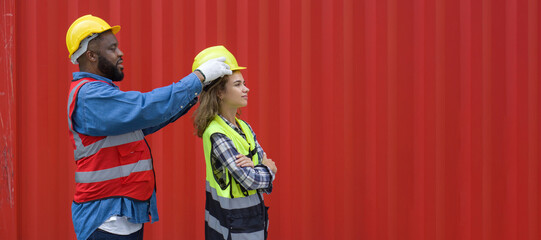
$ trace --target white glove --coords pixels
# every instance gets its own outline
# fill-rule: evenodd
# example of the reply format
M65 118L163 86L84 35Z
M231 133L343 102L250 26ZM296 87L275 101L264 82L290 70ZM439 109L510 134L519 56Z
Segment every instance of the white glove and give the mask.
M231 75L232 71L230 70L230 66L225 63L226 58L224 57L220 57L213 59L209 60L204 63L198 68L195 70L199 70L205 78L203 84L207 85L214 80L224 76L225 75Z

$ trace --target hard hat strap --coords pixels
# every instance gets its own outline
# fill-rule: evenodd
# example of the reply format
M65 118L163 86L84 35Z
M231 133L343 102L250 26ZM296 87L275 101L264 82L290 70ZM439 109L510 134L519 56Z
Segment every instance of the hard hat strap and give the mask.
M72 54L71 58L71 62L74 64L78 64L77 59L83 54L87 51L88 43L95 38L99 36L99 33L95 33L91 35L82 40L80 44L79 43L79 48Z

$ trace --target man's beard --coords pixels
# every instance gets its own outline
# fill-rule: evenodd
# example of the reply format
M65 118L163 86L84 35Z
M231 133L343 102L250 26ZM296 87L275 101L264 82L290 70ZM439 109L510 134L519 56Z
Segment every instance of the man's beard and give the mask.
M124 76L124 74L121 70L120 71L116 65L109 61L105 58L99 54L98 59L98 68L105 76L106 77L112 80L113 82L122 80Z

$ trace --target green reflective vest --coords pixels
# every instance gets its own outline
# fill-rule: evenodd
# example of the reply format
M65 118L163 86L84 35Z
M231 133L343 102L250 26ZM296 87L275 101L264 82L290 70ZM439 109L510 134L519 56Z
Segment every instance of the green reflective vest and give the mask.
M202 136L204 145L206 164L206 179L212 187L216 189L219 196L230 198L234 198L245 197L246 191L242 189L240 184L233 178L227 178L232 180L225 189L220 188L220 187L215 180L210 161L210 157L212 149L210 138L211 135L215 133L221 133L229 137L233 142L238 152L248 157L252 152L252 160L255 165L259 164L259 158L255 146L255 141L251 131L247 124L244 121L237 119L239 126L246 136L246 140L226 123L220 116L215 116L215 118L209 125ZM256 194L257 190L248 190L248 195ZM226 176L231 174L226 170Z
M233 129L219 116L216 116L206 129L202 137L206 164L206 198L205 231L206 239L265 239L267 234L267 211L264 205L262 194L255 190L245 190L232 176L230 172L226 169L224 173L228 182L223 188L218 184L214 175L211 162L211 157L212 145L210 139L211 135L215 133L222 133L232 140L238 152L246 156L250 156L255 165L259 164L259 159L255 146L255 139L249 127L244 121L237 119L236 120L240 128L244 133L247 139L245 139Z

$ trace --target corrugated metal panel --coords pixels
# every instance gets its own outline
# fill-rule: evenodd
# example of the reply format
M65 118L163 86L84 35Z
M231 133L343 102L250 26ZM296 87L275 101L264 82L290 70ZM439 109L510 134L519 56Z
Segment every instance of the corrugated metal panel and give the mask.
M15 6L14 1L8 0L0 4L0 98L0 201L0 237L3 239L16 239L17 217L17 213L16 180L16 140L16 112L15 89L15 40Z
M72 152L68 140L65 105L70 74L77 69L68 62L64 39L67 28L80 15L91 13L123 27L118 37L125 55L126 76L121 89L147 91L170 83L189 73L192 60L197 52L210 45L223 44L235 53L239 62L248 66L245 76L251 91L250 103L241 116L254 127L260 142L279 168L273 194L267 197L271 221L269 239L537 239L541 238L540 171L540 107L539 60L540 5L537 0L461 1L398 0L236 1L203 0L199 1L28 1L16 2L15 21L4 21L1 26L16 26L16 88L3 78L0 93L15 88L16 102L0 103L3 123L7 112L16 120L11 129L2 125L3 146L16 150L16 206L1 205L0 213L17 222L2 221L0 239L35 239L42 238L73 239L70 208L74 188ZM200 140L192 135L191 118L185 117L150 138L158 176L159 222L145 227L146 239L203 239L204 189L204 164ZM14 12L9 0L2 13ZM5 77L8 68L2 63L0 73ZM2 190L6 183L6 172L2 171Z

